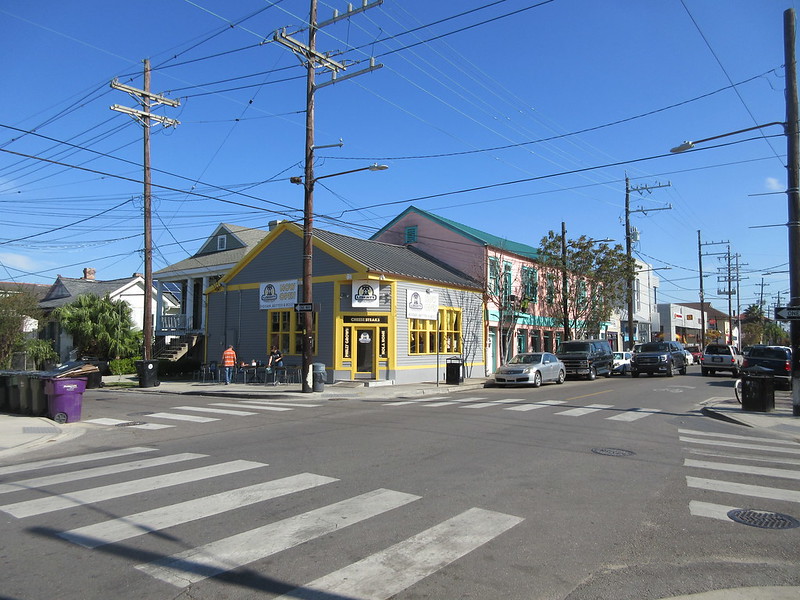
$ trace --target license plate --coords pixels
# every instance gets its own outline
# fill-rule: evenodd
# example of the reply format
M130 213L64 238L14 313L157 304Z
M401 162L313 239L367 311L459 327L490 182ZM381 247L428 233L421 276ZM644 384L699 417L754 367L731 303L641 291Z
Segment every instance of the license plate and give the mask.
M721 357L712 357L712 362L723 362L723 358Z

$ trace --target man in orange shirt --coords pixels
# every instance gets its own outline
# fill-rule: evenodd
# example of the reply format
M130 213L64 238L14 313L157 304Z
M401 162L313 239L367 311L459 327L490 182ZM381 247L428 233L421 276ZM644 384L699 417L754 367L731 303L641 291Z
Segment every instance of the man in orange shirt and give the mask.
M221 363L224 368L225 374L225 383L226 385L230 384L232 371L236 364L237 357L232 345L229 345L222 355Z

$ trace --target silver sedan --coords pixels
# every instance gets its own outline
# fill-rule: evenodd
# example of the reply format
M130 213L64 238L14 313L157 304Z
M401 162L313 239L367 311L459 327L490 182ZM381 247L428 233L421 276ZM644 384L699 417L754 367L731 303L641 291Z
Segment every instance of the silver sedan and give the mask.
M555 382L559 384L564 383L566 372L565 365L553 354L545 352L537 352L535 353L521 353L516 355L507 363L496 370L494 374L495 383L501 387L510 384L528 384L538 388L543 382Z

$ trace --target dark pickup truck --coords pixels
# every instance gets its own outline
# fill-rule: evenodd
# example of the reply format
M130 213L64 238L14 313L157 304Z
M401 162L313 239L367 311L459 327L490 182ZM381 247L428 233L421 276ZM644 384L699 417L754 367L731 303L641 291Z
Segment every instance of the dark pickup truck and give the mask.
M641 373L647 373L651 375L657 373L662 373L669 377L673 376L676 368L681 375L685 375L687 371L686 358L683 347L680 343L672 341L646 342L633 354L630 366L631 376L635 378Z
M743 369L750 367L759 366L773 370L776 383L780 383L787 389L791 389L791 368L792 356L791 349L786 347L778 346L755 345L745 350L744 357L742 364Z

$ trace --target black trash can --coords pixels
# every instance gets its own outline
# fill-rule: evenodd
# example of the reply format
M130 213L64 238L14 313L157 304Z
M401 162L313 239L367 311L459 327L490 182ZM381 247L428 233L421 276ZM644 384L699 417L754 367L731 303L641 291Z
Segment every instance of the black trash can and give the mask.
M158 360L140 360L135 362L140 388L156 387L160 385L160 381L158 379Z
M326 371L324 363L312 363L313 386L312 389L313 392L323 392L325 387Z
M11 377L6 373L0 373L0 412L8 412L9 405L10 385L9 377Z
M35 416L46 416L48 413L48 403L45 391L45 378L41 372L31 373L28 377L28 395L29 399L28 406L28 414Z
M742 410L756 412L769 412L774 411L775 406L774 387L774 370L758 365L752 367L746 368L741 370L742 380Z
M448 385L458 385L463 380L462 377L463 360L458 357L453 357L446 359L446 365L445 380Z

